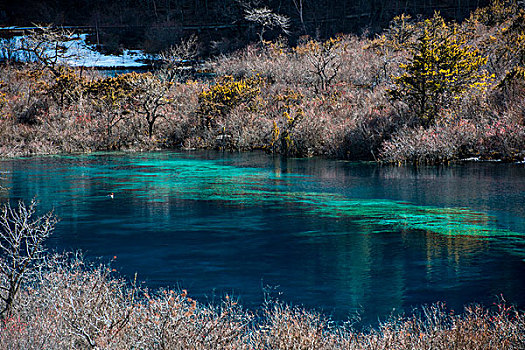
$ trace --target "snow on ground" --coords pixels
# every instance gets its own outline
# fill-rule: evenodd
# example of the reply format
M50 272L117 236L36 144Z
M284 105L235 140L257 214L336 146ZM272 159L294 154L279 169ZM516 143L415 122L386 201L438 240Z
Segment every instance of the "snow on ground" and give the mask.
M139 50L124 50L122 55L118 56L114 55L109 55L103 54L95 50L94 45L86 44L87 34L79 34L80 40L73 41L69 49L76 56L75 58L66 60L66 63L72 66L97 67L102 67L106 68L113 67L138 67L147 65L143 60L150 58Z
M148 65L143 61L152 57L139 50L124 50L122 55L117 56L113 55L102 54L96 50L95 45L88 44L86 40L89 34L76 34L73 40L62 44L67 50L63 56L68 58L63 59L62 62L71 66L78 66L100 68L113 68L118 67L127 68L142 67ZM9 39L3 39L0 42L0 59L10 58L23 61L33 60L26 52L20 51L24 38L23 36L16 36Z

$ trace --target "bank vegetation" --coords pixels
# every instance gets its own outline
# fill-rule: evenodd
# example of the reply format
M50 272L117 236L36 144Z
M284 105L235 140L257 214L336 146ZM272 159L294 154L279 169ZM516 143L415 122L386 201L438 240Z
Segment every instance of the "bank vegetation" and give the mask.
M124 74L114 77L102 76L96 72L60 65L60 40L68 40L68 33L47 28L33 33L25 49L35 58L33 63L5 62L0 69L0 155L7 156L52 153L90 152L100 150L143 150L164 148L211 149L238 151L261 149L271 153L296 157L317 156L396 163L443 163L464 159L523 161L525 156L525 10L513 1L494 0L488 7L476 10L463 23L447 22L437 13L429 19L416 19L407 15L397 16L382 34L374 37L346 35L320 40L305 36L293 47L286 42L287 21L267 22L259 18L260 41L231 54L209 59L200 73L212 74L213 78L197 78L199 74L188 74L182 63L197 58L198 44L194 37L163 53L154 72ZM284 36L271 42L265 41L264 33L269 24L280 26Z

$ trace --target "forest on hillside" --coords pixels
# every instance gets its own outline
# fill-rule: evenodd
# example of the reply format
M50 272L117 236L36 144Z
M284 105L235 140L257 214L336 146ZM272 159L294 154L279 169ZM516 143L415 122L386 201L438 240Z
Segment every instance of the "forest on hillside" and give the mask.
M252 24L245 19L247 9L267 8L290 19L290 38L292 42L304 34L325 39L339 33L349 33L360 34L365 31L374 34L386 27L392 18L403 13L418 16L428 17L438 10L445 19L459 21L468 16L471 11L488 4L488 0L395 0L391 1L379 0L353 0L347 1L323 0L142 0L20 0L0 3L0 25L30 26L34 23L60 25L88 26L96 29L101 41L110 48L137 46L146 50L155 51L167 48L182 38L195 33L203 42L215 44L210 48L220 52L241 47L256 37L256 30ZM268 31L266 39L273 39L281 33Z

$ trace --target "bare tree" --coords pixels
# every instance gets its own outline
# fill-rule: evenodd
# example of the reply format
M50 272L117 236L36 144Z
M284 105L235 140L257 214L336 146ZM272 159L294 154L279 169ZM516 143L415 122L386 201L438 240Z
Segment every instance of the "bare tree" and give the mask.
M331 38L323 42L321 42L314 40L310 40L304 44L297 47L296 52L306 58L307 66L304 68L314 76L314 86L316 93L326 91L331 84L335 81L339 73L340 68L344 61L347 50L347 46L341 36L336 38Z
M79 37L71 31L61 28L49 26L37 26L37 28L31 31L23 40L21 50L26 52L29 60L35 60L41 63L53 73L57 77L62 75L57 66L62 64L68 59L75 58L77 54L68 50L72 42L79 40Z
M44 240L51 235L57 221L57 219L52 212L46 214L38 218L34 218L36 203L33 199L28 207L23 202L19 202L18 207L14 208L8 203L1 208L0 217L0 320L8 316L14 304L16 296L24 280L33 272L37 271L43 264L42 256L45 251L43 244Z
M286 16L275 13L268 8L264 7L262 8L252 8L245 9L245 19L256 24L260 26L261 28L258 34L261 44L264 40L264 33L268 30L279 29L283 32L288 35L289 33L290 22L290 18Z
M144 117L148 126L148 137L152 139L154 123L162 116L163 107L171 103L171 99L169 97L169 91L172 85L171 83L162 80L151 73L144 73L137 76L132 82L133 92L130 96L132 104L131 106L135 112Z
M193 61L198 54L199 48L197 37L193 35L186 40L183 40L180 44L172 47L160 55L161 64L159 69L154 74L150 73L138 74L132 82L133 92L130 96L131 106L135 112L144 117L148 126L148 136L152 138L154 125L157 120L164 116L164 107L174 102L170 96L170 92L172 88L177 81L183 81L188 78L192 69Z
M199 48L200 50L198 39L196 35L192 35L187 39L182 41L177 45L171 47L160 55L160 60L161 64L160 67L156 73L164 81L169 83L177 81L182 81L188 78L191 65L199 53Z

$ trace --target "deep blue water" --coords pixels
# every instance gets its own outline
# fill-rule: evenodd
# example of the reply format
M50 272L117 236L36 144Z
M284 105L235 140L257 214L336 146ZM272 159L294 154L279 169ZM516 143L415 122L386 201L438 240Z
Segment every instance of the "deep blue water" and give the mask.
M320 311L341 321L360 313L365 325L385 318L392 312L410 312L413 307L440 301L457 310L472 302L491 304L500 293L510 302L525 309L525 166L521 164L480 163L420 168L378 166L374 164L317 159L283 159L260 153L233 154L160 152L137 154L99 154L76 156L49 156L0 161L0 185L9 189L0 191L0 201L38 198L40 213L53 209L61 219L47 245L56 251L82 249L88 258L102 257L105 262L117 255L113 266L129 280L137 271L139 280L151 288L168 286L187 289L190 295L203 302L216 300L227 293L237 296L245 307L254 309L262 304L265 289L274 298ZM113 191L114 199L106 196Z

